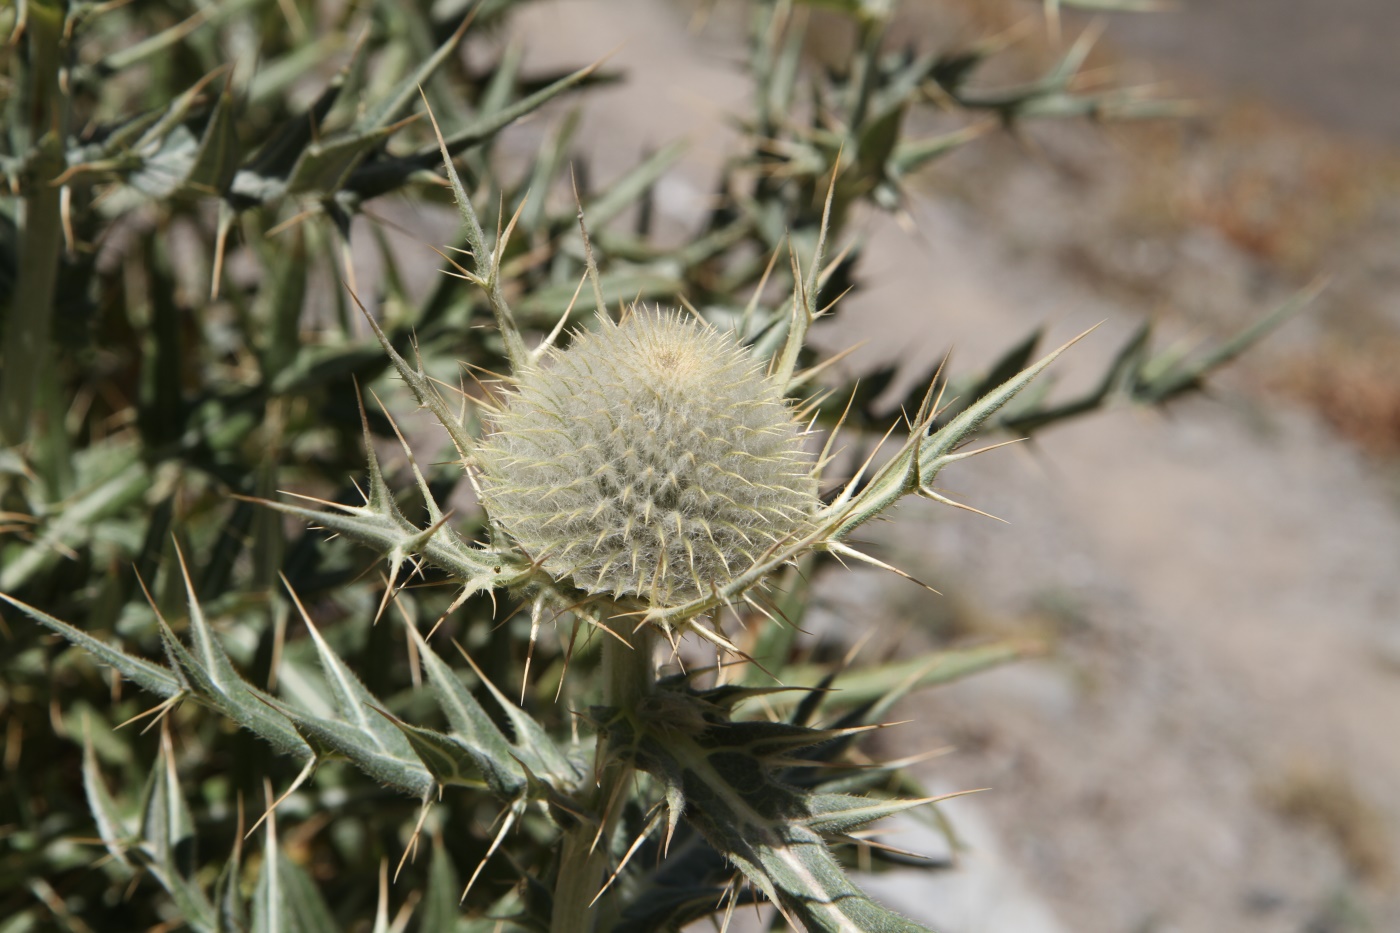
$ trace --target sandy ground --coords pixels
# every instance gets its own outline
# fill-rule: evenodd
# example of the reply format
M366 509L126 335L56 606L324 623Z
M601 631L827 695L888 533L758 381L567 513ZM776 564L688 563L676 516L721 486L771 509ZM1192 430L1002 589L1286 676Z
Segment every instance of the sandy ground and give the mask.
M1353 249L1345 232L1354 217L1389 233L1395 190L1362 191L1356 214L1303 213L1317 236L1299 245L1286 182L1316 189L1317 132L1253 115L1232 140L1200 132L1148 149L1097 127L1037 132L1027 148L1004 139L937 172L911 207L916 236L877 215L865 219L864 286L824 338L832 347L874 335L854 365L904 359L912 371L953 345L960 365L975 370L1034 327L1047 323L1051 340L1106 322L1060 366L1065 383L1090 380L1138 320L1158 314L1166 337L1220 338L1321 270L1340 280L1309 318L1293 322L1251 361L1216 381L1216 392L1158 413L1122 408L1051 431L1035 444L963 463L944 477L949 492L1011 521L1010 527L952 510L911 503L880 534L884 554L950 594L941 604L914 586L863 573L827 581L818 623L852 630L894 618L927 642L1031 631L1054 644L1052 655L924 695L904 712L920 722L900 738L899 751L953 743L958 750L923 767L932 786L994 788L948 808L969 843L962 868L926 884L881 878L881 895L948 933L1193 933L1197 931L1386 931L1400 929L1400 616L1400 525L1393 462L1363 453L1307 395L1276 390L1278 372L1321 343L1361 353L1400 332L1395 250L1371 235ZM531 62L579 64L624 43L614 59L631 80L589 102L584 140L603 180L645 150L687 134L697 143L685 166L659 190L658 209L680 226L697 207L729 139L721 115L741 105L746 85L721 37L688 35L678 7L639 0L537 4L521 18ZM1399 6L1350 3L1281 3L1199 1L1182 16L1110 25L1175 68L1315 114L1346 134L1400 139L1394 95ZM1274 212L1261 225L1218 164L1221 153L1266 177L1255 197ZM1267 152L1252 150L1253 126L1271 126ZM1176 202L1161 193L1172 177L1187 192Z
M1193 72L1233 94L1253 94L1341 132L1392 143L1400 142L1400 109L1392 105L1400 84L1400 56L1395 53L1400 36L1400 4L1378 0L1179 0L1173 13L1149 17L1117 16L1111 26L1115 40L1127 47L1142 49L1183 73Z
M1349 899L1368 906L1376 929L1395 929L1400 920L1393 887L1400 722L1395 573L1400 545L1393 495L1362 458L1309 416L1229 391L1174 407L1169 415L1122 409L1055 430L1031 451L1012 451L969 462L943 480L952 494L1010 520L1010 528L963 513L912 505L887 529L887 547L898 563L970 605L958 625L971 635L1031 631L1056 643L1055 655L931 692L912 707L930 746L951 743L961 749L929 771L944 786L992 786L978 801L999 833L1000 848L1071 931L1368 929L1319 924ZM1086 367L1125 322L1108 303L1053 270L1025 263L1014 283L990 275L1007 258L987 257L987 237L942 239L941 260L924 264L908 295L953 289L966 322L943 336L963 346L962 327L1007 334L1033 326L1060 305L1064 334L1086 319L1107 318L1106 333L1066 365ZM915 618L929 597L911 587L876 612ZM946 930L1016 930L1022 927L968 917L944 919ZM870 603L850 593L835 598L842 615L859 618ZM890 586L863 576L871 600Z

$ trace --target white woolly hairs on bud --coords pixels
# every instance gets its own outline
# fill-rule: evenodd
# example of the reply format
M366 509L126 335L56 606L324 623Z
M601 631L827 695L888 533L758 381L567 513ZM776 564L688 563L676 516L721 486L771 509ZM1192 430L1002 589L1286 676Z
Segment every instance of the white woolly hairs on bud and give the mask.
M477 455L483 500L493 520L551 575L589 592L641 597L654 605L672 606L707 594L756 562L772 545L805 534L819 503L810 454L781 387L765 376L762 364L730 336L688 316L637 307L620 325L602 317L597 331L579 333L570 349L550 352L541 365L522 372Z

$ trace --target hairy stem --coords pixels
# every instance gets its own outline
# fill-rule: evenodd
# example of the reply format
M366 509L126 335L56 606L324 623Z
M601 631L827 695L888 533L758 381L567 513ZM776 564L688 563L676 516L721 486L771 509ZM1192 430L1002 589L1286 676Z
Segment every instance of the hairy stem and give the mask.
M620 910L611 890L597 898L611 871L611 841L621 815L633 773L631 763L611 756L606 746L606 736L599 735L597 751L599 781L589 810L598 816L598 823L581 822L566 832L562 845L551 920L551 933L604 933L612 927ZM630 716L645 703L654 685L653 649L654 637L651 625L625 636L627 644L610 637L604 640L602 651L606 704Z
M651 693L655 682L655 674L653 662L654 630L649 624L627 635L627 645L613 637L605 639L602 649L602 664L606 681L605 703L630 712Z

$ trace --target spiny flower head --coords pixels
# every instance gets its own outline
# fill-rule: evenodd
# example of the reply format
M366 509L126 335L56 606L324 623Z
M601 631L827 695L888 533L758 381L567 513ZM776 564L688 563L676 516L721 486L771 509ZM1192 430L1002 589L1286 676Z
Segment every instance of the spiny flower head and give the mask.
M483 499L493 521L552 576L591 593L639 597L654 606L672 606L707 595L759 561L771 548L787 545L809 532L818 503L812 456L804 449L802 430L777 383L765 375L763 365L729 335L691 317L637 307L619 324L601 316L597 330L579 333L568 350L550 350L540 364L520 371L490 434L476 451Z

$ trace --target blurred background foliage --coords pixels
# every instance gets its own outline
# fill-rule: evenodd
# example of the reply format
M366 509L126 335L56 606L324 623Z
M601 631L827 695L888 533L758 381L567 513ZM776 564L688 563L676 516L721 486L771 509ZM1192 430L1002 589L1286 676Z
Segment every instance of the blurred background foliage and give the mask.
M321 703L316 648L292 613L279 574L301 595L327 641L398 717L431 726L442 716L420 690L416 651L397 624L372 625L386 584L376 556L256 504L286 491L353 503L365 464L357 386L395 488L411 488L392 425L371 396L401 407L407 400L347 292L361 290L395 347L450 387L505 368L485 298L450 275L464 242L406 257L376 204L399 198L451 210L437 146L421 117L428 102L488 230L520 217L503 259L514 309L538 338L573 302L585 261L572 190L586 215L607 301L686 302L771 353L785 335L750 308L780 304L793 285L788 255L811 256L833 175L832 230L840 257L822 282L821 307L859 285L860 244L843 233L858 204L899 212L907 178L947 153L1027 120L1166 118L1181 106L1131 88L1103 89L1080 79L1092 39L1081 39L1038 80L994 89L971 79L1004 46L994 38L936 51L889 36L886 3L829 2L854 38L849 62L817 69L805 57L806 4L752 2L747 9L752 106L740 119L745 141L715 183L713 203L687 242L666 246L651 235L651 192L683 149L662 147L605 188L591 185L571 100L601 82L640 79L595 63L561 74L525 72L520 46L504 38L513 2L325 3L280 0L24 1L2 12L5 126L0 205L0 591L140 656L162 657L157 611L183 634L189 617L176 549L226 650L249 681L295 703ZM427 825L432 852L403 866L388 915L375 919L382 863L397 864L418 814L418 803L343 765L327 764L279 808L277 839L238 861L241 832L300 768L210 710L184 703L152 730L134 722L155 700L5 607L0 658L0 718L4 723L0 828L0 931L181 929L191 910L163 870L173 863L203 891L253 890L260 863L280 859L307 906L300 928L454 930L461 881L486 855L495 807L484 795L449 794ZM1189 390L1299 305L1292 302L1223 345L1195 354L1155 351L1145 324L1086 395L1065 400L1030 392L985 427L1022 435L1113 402L1159 404ZM508 692L517 688L530 626L506 601L472 601L444 618L441 633L461 641ZM856 464L889 426L889 369L843 385L837 368L814 370L808 399L827 428L846 410ZM470 910L495 901L550 844L549 832L526 821L511 857L488 860ZM435 499L463 504L452 520L468 535L478 516L440 437L413 438ZM1015 340L989 372L951 377L949 419L1037 356L1038 333ZM543 639L525 705L548 725L567 733L572 717L554 701L565 645ZM502 167L492 155L500 133L546 106L549 130L530 164ZM428 571L388 609L426 627L446 614L454 592ZM788 630L752 648L775 665L826 660ZM137 827L144 856L105 851L96 823L104 814ZM910 138L904 121L911 108L939 108L962 124L936 137ZM974 648L947 676L1020 655L1025 645ZM588 678L589 656L580 651L569 677ZM364 255L380 270L371 282L356 276ZM868 673L871 696L892 673ZM574 315L593 309L585 289Z

